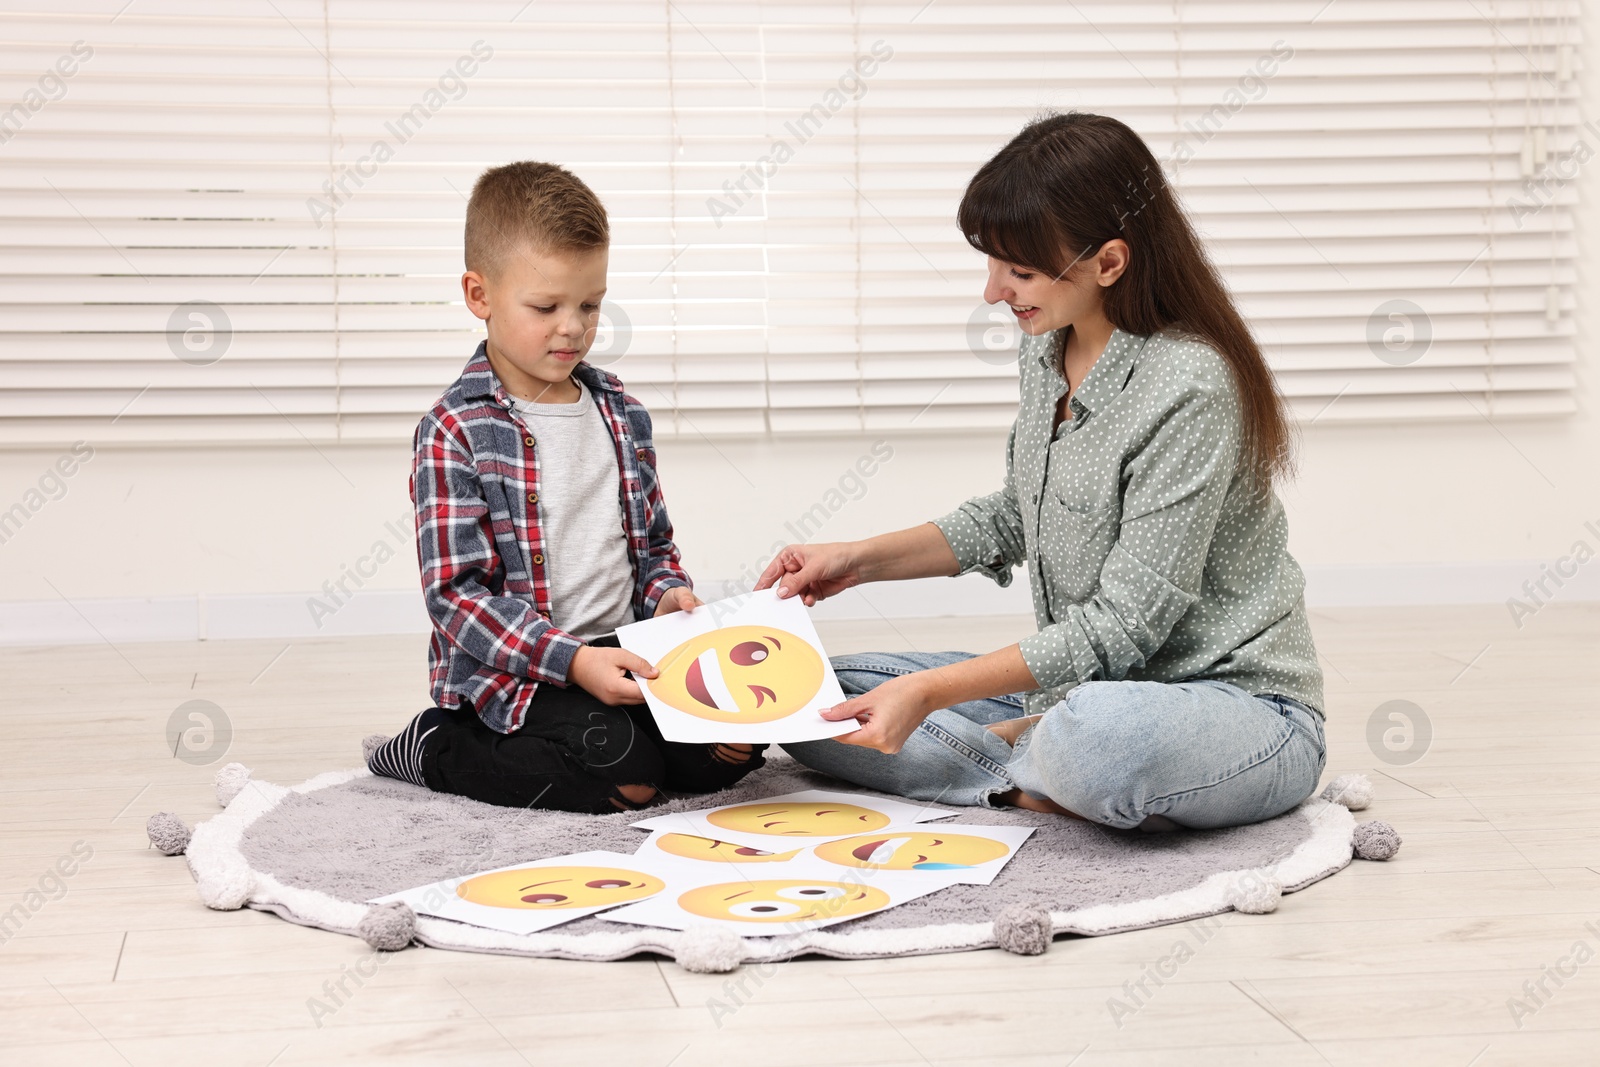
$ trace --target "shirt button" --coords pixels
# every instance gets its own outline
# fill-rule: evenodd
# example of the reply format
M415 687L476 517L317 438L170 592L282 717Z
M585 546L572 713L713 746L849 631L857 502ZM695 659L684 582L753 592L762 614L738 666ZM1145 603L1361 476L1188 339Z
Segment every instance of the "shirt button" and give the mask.
M542 565L544 561L544 558L542 554L535 554L532 558L532 562L536 565Z
M524 441L525 445L530 448L534 447L535 442L533 436L525 436Z
M529 503L537 503L538 499L538 494L535 492L529 492L527 495L527 499Z
M641 461L647 458L647 451L643 449L638 449L636 452L636 458Z

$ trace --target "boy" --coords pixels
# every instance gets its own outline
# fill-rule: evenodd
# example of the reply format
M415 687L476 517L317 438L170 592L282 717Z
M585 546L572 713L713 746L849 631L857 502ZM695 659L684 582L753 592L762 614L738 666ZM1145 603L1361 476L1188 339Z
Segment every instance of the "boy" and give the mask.
M467 210L463 288L466 304L487 326L487 339L416 430L412 482L424 596L434 626L430 649L431 694L436 706L420 713L400 735L373 748L367 763L373 773L494 804L602 813L643 807L660 789L699 793L725 788L763 764L762 746L685 744L662 740L634 679L657 675L645 660L618 647L613 631L619 624L698 606L676 546L658 483L649 415L613 375L582 362L596 331L608 266L609 226L605 209L585 182L553 163L521 162L490 169L477 180Z

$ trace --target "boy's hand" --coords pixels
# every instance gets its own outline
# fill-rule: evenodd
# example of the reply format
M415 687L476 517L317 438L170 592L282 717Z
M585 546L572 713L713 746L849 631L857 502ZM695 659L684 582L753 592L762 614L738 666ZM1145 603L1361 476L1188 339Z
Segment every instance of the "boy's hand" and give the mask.
M625 649L585 645L574 654L568 670L568 679L605 704L613 706L645 703L638 683L626 675L630 672L647 679L655 678L658 672L643 658Z
M654 613L656 617L678 611L688 611L705 604L686 586L674 586L666 591L661 598Z

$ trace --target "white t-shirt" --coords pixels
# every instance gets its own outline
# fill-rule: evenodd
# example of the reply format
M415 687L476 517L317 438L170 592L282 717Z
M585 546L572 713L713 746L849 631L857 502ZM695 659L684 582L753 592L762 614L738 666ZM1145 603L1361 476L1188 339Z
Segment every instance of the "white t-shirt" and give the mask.
M634 620L632 610L633 572L620 503L620 478L615 443L589 390L576 378L580 399L570 404L536 403L513 399L513 410L521 417L533 439L539 470L538 517L544 536L544 564L549 580L552 623L581 640L591 640Z

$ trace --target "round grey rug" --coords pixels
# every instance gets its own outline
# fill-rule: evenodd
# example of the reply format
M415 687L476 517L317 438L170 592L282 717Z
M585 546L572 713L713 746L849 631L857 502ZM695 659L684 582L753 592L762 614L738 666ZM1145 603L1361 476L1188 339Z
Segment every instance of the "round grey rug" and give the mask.
M632 853L648 834L629 825L640 818L817 788L866 792L805 768L780 753L729 791L670 799L641 812L593 815L496 807L373 776L364 769L326 774L291 788L250 780L220 815L197 826L186 853L208 905L265 909L297 923L354 935L372 897L515 863L589 850ZM997 945L994 918L1007 905L1043 905L1055 934L1097 935L1170 923L1221 913L1267 881L1292 893L1336 872L1350 862L1353 818L1344 807L1314 798L1279 818L1244 828L1148 834L1015 809L970 808L935 824L1021 824L1038 828L990 885L955 885L872 915L800 934L742 938L744 960L775 960L814 952L849 959L967 950ZM691 934L608 921L602 915L582 918L539 933L515 935L419 915L415 939L436 947L551 957L610 960L650 951L677 957Z

